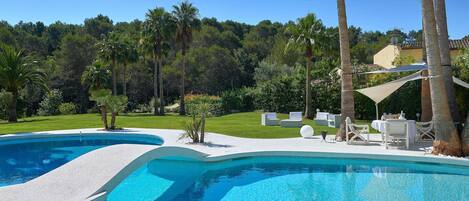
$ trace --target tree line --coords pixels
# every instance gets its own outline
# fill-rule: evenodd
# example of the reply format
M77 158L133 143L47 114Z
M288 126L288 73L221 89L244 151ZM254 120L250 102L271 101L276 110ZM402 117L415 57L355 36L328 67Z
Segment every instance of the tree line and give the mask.
M131 111L151 102L154 114L163 115L165 106L178 102L180 106L179 113L185 114L185 94L231 95L238 92L252 99L253 108L283 112L304 109L306 117L311 118L316 108L336 113L344 112L341 96L351 97L342 93L344 88L359 88L392 80L396 75L362 76L356 73L375 69L367 64L373 63L373 55L388 44L392 36L401 41L423 41L423 30L415 30L405 33L399 30L379 31L364 31L358 27L341 24L344 32L340 32L338 27L326 27L314 13L287 24L265 20L253 25L232 21L219 21L215 18L200 18L197 8L188 2L183 2L169 11L158 7L147 11L144 20L114 23L109 17L102 15L87 19L80 25L57 22L47 25L41 22L22 22L12 25L4 21L0 21L0 40L4 57L23 63L21 70L25 72L19 77L18 71L0 74L0 89L11 94L0 97L12 96L15 101L5 101L15 104L5 104L4 112L9 120L16 120L16 113L21 116L36 115L41 103L50 89L59 89L65 102L75 104L78 113L98 111L95 101L90 101L90 91L100 89L111 89L113 95L122 95L128 97L127 111ZM404 110L412 116L419 112L420 102L408 94L418 94L420 82L406 85L404 89L390 97L379 110L393 112ZM355 98L346 110L355 112L348 115L363 119L372 119L374 112L373 102L355 93ZM349 60L345 49L340 52L341 41L347 41ZM348 75L348 87L340 78ZM460 101L460 108L468 109L467 103ZM345 15L338 21L344 23ZM466 72L456 69L457 73ZM456 98L464 100L464 96ZM344 71L344 65L349 67Z

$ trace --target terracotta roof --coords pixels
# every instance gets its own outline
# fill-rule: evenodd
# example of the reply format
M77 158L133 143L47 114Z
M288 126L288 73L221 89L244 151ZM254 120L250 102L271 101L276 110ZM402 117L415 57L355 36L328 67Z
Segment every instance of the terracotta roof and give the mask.
M469 39L460 39L456 40L450 40L450 49L460 49L469 48ZM407 41L409 42L405 42L399 45L402 49L418 49L422 48L422 43L417 41Z

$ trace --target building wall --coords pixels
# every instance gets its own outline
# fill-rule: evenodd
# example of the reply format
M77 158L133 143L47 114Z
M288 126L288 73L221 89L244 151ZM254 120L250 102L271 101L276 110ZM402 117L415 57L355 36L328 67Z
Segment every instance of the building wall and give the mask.
M375 54L373 59L375 65L378 65L388 69L391 68L395 67L393 64L393 62L396 57L399 53L399 49L398 46L394 45L388 45L377 53Z
M396 67L394 63L395 58L400 55L407 56L412 56L415 60L417 62L422 62L422 50L421 48L417 49L402 49L399 47L395 45L388 45L380 51L379 52L375 54L373 59L375 65L378 65L388 69ZM451 50L450 53L452 59L461 54L461 50Z
M422 49L404 49L400 51L400 54L403 56L410 56L414 58L416 62L422 62Z

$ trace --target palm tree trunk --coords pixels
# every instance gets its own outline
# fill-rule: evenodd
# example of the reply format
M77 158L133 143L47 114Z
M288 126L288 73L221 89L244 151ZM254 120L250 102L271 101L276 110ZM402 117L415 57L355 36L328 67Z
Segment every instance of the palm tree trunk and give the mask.
M312 81L311 72L311 65L312 61L311 57L307 57L306 66L306 74L305 93L305 118L312 119L313 117L313 112L311 108L312 104L311 87L311 79Z
M159 104L160 108L159 115L164 115L164 105L165 107L163 92L163 85L162 68L162 56L159 60L159 68L158 72L159 72L158 76L159 84Z
M8 122L17 122L17 106L18 92L17 90L13 90L12 93L12 98L8 108L8 113L9 117L8 118Z
M127 83L126 76L127 66L127 62L124 61L123 66L123 95L126 96L127 96L127 85L126 87Z
M440 50L441 64L443 68L443 74L445 85L447 95L452 118L455 123L459 124L460 118L459 112L457 107L455 93L454 85L452 76L452 72L450 52L448 31L447 24L446 9L445 0L435 0L435 11L437 28Z
M109 128L107 120L107 110L106 106L100 106L101 110L101 117L104 127L105 130L108 130Z
M350 60L350 51L348 35L348 29L346 12L345 1L343 0L337 0L338 14L339 23L340 45L341 67L342 71L341 80L341 124L340 128L337 132L336 137L337 140L341 140L345 139L345 122L346 116L350 118L354 121L355 112L354 111L354 99L353 95L352 74L352 68Z
M434 126L436 137L433 143L433 154L440 154L457 156L461 155L461 145L459 136L455 126L454 126L450 111L448 99L446 91L445 82L441 65L440 50L437 31L436 28L435 16L433 0L422 0L423 15L425 35L426 41L428 66L430 79L430 89L431 95Z
M158 62L156 62L160 59L154 52L154 71L153 78L154 98L154 106L153 104L154 110L154 115L157 115L158 113L158 85L157 87L158 83L157 75L158 71Z
M421 116L420 121L424 122L428 122L432 120L432 109L431 100L430 87L429 80L427 79L422 79L421 82L421 108L422 112ZM426 77L427 75L428 77L428 70L424 70L423 72L422 70L422 76Z
M206 114L204 113L202 113L201 122L201 132L199 141L200 143L204 143L205 133L205 126Z
M111 115L111 125L110 129L114 130L115 129L116 129L115 125L117 113L116 112L112 112Z
M181 79L180 96L180 106L179 113L180 115L184 115L186 114L185 107L185 99L184 101L185 95L185 72L186 66L185 45L183 45L182 50L182 54L183 60L182 64Z
M117 87L116 72L116 60L114 57L112 60L112 83L113 91L113 95L117 95Z
M462 133L462 145L463 155L465 156L469 156L469 112L468 112L466 117L465 126L464 130L460 133Z
M430 92L430 85L428 79L422 79L421 82L421 116L420 121L425 122L431 121L432 119L431 97ZM425 39L424 33L422 36L422 62L427 63ZM422 76L428 76L428 70L424 70L423 72L422 70ZM423 20L422 23L422 30L424 30L423 25Z

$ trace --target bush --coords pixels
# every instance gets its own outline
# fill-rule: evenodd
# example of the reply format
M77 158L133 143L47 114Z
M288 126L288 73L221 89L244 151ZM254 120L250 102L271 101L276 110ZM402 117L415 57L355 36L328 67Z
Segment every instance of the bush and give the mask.
M200 142L200 138L199 136L202 124L202 122L201 118L196 116L197 115L193 115L191 116L193 117L188 120L186 120L184 125L185 131L179 138L179 139L188 138L192 139L193 144L194 143L198 143Z
M250 88L243 88L235 90L227 91L226 91L221 94L221 98L223 110L225 113L229 113L241 111L250 111L254 110L254 106L253 102L254 98L253 96L252 89Z
M153 110L153 106L149 104L138 104L134 110L133 111L133 112L138 113L151 113Z
M43 116L56 115L60 114L59 107L59 105L61 105L63 101L62 94L59 89L54 89L46 94L44 97L43 101L39 102L40 107L38 111L38 114Z
M76 108L77 108L75 104L73 103L63 103L59 105L59 110L60 114L66 115L71 114L76 114Z
M221 98L217 96L201 95L196 95L190 94L185 96L185 104L187 114L191 115L197 113L197 110L200 104L205 103L211 104L210 105L210 110L208 114L208 115L213 116L219 116L223 114L223 110Z
M292 111L302 111L304 106L303 101L303 88L301 83L292 77L283 77L277 78L258 86L254 92L254 104L256 109L260 109L266 111L278 112L285 113Z

